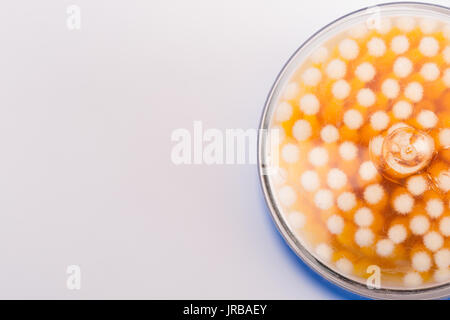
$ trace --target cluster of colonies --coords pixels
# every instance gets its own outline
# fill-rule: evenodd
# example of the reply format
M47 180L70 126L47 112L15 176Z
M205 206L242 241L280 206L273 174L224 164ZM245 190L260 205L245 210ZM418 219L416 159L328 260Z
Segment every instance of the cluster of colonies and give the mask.
M301 66L286 86L275 111L273 127L281 131L279 171L272 178L279 203L290 227L323 262L334 265L340 273L363 278L368 277L367 266L380 265L383 278L410 287L416 287L426 283L450 281L450 210L449 206L450 174L450 26L434 21L408 17L384 19L377 29L369 30L363 25L355 27L334 43L317 49L305 65ZM434 138L436 154L428 168L394 183L383 177L377 168L374 157L380 156L384 138L391 130L403 125L407 125L424 131Z

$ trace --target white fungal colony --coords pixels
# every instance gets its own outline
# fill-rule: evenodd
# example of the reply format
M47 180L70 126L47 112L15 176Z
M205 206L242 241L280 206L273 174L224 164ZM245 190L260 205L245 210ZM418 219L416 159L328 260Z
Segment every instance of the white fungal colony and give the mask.
M332 90L333 96L338 99L344 99L348 97L350 93L351 88L347 81L341 79L341 80L336 81L333 85Z
M310 138L310 137L312 133L312 129L310 124L307 120L299 119L301 120L297 120L293 127L293 136L299 141L304 141Z
M355 71L355 75L363 82L367 82L371 81L375 77L376 71L372 64L367 62L364 62L357 67ZM450 52L450 47L449 50Z
M316 171L312 170L309 170L304 172L301 176L301 184L305 190L311 192L317 190L320 186L320 179Z
M428 183L424 176L420 175L415 175L417 176L411 176L407 181L407 188L410 193L415 196L419 196L420 195L427 190L428 186Z
M395 198L394 197L393 205L395 210L400 214L404 215L410 213L413 207L414 203L414 198L410 195L406 193L399 195Z
M372 161L366 161L362 163L359 169L359 174L362 179L368 181L370 181L374 179L378 176L378 170L375 166Z
M373 113L370 119L370 122L373 129L379 131L386 129L388 127L390 119L387 113L383 111L378 111L374 113Z
M328 153L326 149L322 147L315 147L309 152L308 156L309 162L313 165L317 167L324 166L328 161Z
M347 69L346 63L341 60L337 59L331 61L328 65L326 69L326 72L329 78L334 79L339 79L343 78L346 74L346 67Z
M337 215L332 215L327 221L327 226L329 231L333 234L340 234L342 231L344 226L344 222L343 218Z
M407 37L403 35L399 35L399 36L394 37L391 42L391 48L393 52L400 55L401 54L405 53L409 48L409 41Z
M357 130L356 129L360 128L363 123L363 118L360 112L354 109L349 109L351 110L346 111L344 115L344 123L351 129Z
M359 209L358 209L355 214L354 216L354 220L357 225L361 227L369 227L372 223L374 219L372 211L368 208L367 207L363 207Z
M379 241L378 242L376 246L376 251L379 256L383 257L387 257L391 255L392 254L395 247L395 246L394 242L388 239L383 239Z
M323 127L321 131L321 137L323 141L327 143L331 143L336 142L339 138L339 132L335 126L331 125L327 125Z
M397 80L393 79L386 79L382 84L382 85L381 89L383 94L388 98L390 99L394 99L399 95L400 91L400 86Z
M388 236L391 241L396 244L402 243L406 238L408 234L407 233L407 229L402 224L398 224L391 227L388 232Z
M396 76L400 78L404 78L410 75L413 69L413 67L412 63L408 58L404 57L400 57L395 61L393 70Z
M315 95L311 94L306 94L301 98L300 103L300 110L306 114L308 115L312 115L316 114L319 110L320 105L319 101Z
M339 148L339 153L341 157L345 160L352 160L356 158L358 151L358 150L355 144L347 141L342 143Z
M422 100L423 94L423 88L421 84L417 82L410 82L406 87L404 93L405 96L413 102L418 102Z
M345 212L346 212L352 209L356 206L356 197L353 193L349 192L345 192L341 194L340 194L337 199L337 205L339 209Z
M360 105L365 107L369 107L371 106L375 103L376 99L375 95L371 89L367 88L364 88L360 90L357 95L357 100Z
M393 113L395 117L396 118L400 120L404 120L409 118L411 115L413 110L413 106L408 102L403 100L399 100L393 107Z
M315 68L316 67L312 67L310 68L309 68L303 73L302 78L304 84L307 85L311 86L315 86L320 82L322 75L319 69Z
M369 54L375 57L380 57L384 55L386 51L386 46L385 42L381 39L377 37L373 37L367 44L367 47Z
M369 204L373 205L378 203L383 199L384 195L384 191L381 185L377 184L372 184L367 187L364 191L364 198L367 202Z
M300 152L298 147L296 145L292 144L288 144L284 146L282 150L282 159L288 163L294 163L298 161L299 159Z

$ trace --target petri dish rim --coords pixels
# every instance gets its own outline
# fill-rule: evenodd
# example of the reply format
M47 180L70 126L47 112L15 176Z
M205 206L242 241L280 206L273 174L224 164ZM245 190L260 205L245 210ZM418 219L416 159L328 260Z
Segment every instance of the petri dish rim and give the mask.
M364 18L376 14L391 17L397 15L416 15L440 18L450 20L450 8L440 5L421 2L390 2L364 8L354 11L339 18L324 26L302 43L283 66L270 90L266 100L260 121L258 137L258 174L266 203L269 208L272 218L277 228L289 246L301 260L317 273L332 283L353 293L370 298L379 299L436 299L450 297L450 282L438 285L415 289L382 288L370 288L360 282L340 274L317 259L309 251L293 233L288 226L281 212L277 206L268 175L264 174L268 162L267 137L266 133L270 126L275 106L284 84L288 81L295 70L312 52L316 45L323 43L325 39L329 39L344 29L358 22L363 22Z

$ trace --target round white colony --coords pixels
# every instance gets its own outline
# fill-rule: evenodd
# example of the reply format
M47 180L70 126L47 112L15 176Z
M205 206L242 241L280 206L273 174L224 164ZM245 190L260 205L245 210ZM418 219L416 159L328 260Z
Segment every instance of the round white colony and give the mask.
M393 79L386 79L382 84L382 92L386 97L390 99L394 99L399 95L400 91L400 86L397 80Z
M345 224L344 220L341 216L337 215L333 215L327 219L327 227L329 231L333 234L339 234L343 231L344 225Z
M347 178L346 174L342 171L336 168L332 168L328 173L327 178L327 182L329 187L333 189L340 189L344 187L347 183Z
M410 224L409 226L414 235L421 235L425 234L428 230L430 226L430 223L427 217L423 215L417 215L410 220Z
M383 257L387 257L391 255L393 251L395 246L393 242L391 240L387 239L381 239L383 240L379 240L376 245L376 251L379 256Z
M414 205L414 198L410 195L406 193L405 193L398 195L393 201L393 206L395 210L399 213L403 215L410 213Z
M317 190L320 186L320 179L316 171L312 170L306 170L301 176L300 181L303 188L307 191L311 192Z
M300 100L300 110L306 114L307 115L312 115L316 114L319 110L320 105L319 101L315 95L311 94L305 94Z
M370 120L371 125L374 130L378 131L386 129L389 123L390 119L387 113L383 111L377 111L371 115Z
M354 219L355 223L360 227L368 227L373 223L374 217L372 211L368 208L366 207L362 207L355 212Z
M350 86L347 81L346 81L342 79L335 82L332 87L332 93L334 97L341 100L347 98L350 93L351 89Z
M450 145L450 128L443 128L439 133L439 143L444 147L449 147Z
M339 147L339 153L341 157L345 160L349 161L355 159L357 155L358 151L358 149L354 143L353 142L345 141L347 142L343 142Z
M422 67L420 71L421 74L423 78L427 81L434 81L438 79L440 74L440 70L439 69L435 63L425 63Z
M305 120L301 119L301 120L296 121L292 129L293 136L299 141L304 141L311 137L312 132L312 128L309 122Z
M441 216L444 211L444 204L442 200L438 198L434 198L432 199L431 199L426 202L426 206L425 208L428 215L432 218L437 218Z
M407 37L403 35L399 35L399 36L394 37L391 42L391 48L394 53L398 54L402 54L406 52L409 48L409 41Z
M373 244L374 240L375 237L373 232L368 228L359 228L355 233L355 241L358 246L363 247L367 247Z
M446 268L448 268L450 265L450 250L445 248L440 250L434 254L434 260L437 267L441 269Z
M415 27L416 26L416 22L414 18L413 17L403 16L405 17L400 17L396 20L396 24L399 29L404 32L408 32L412 31Z
M314 200L315 204L319 209L326 210L330 209L333 206L334 202L334 198L333 194L330 190L326 189L319 189L314 196Z
M315 250L318 257L324 261L325 262L329 262L331 259L333 252L332 248L327 244L326 243L322 243L318 245L317 244L316 250Z
M399 101L393 106L393 111L394 117L396 117L398 119L404 120L410 117L412 113L413 109L412 105L408 102L403 100Z
M292 212L288 215L289 226L290 225L292 229L300 229L304 226L306 219L304 214L300 212L296 211Z
M298 161L300 152L298 147L296 145L289 143L290 144L286 144L282 149L282 157L285 162L290 163L294 163Z
M287 100L291 100L295 98L299 92L299 87L297 83L293 82L287 85L284 91L283 97Z
M446 217L442 218L439 224L439 230L444 236L449 237L450 235L450 217Z
M413 102L418 102L422 100L423 94L423 88L421 84L417 82L410 82L406 87L404 91L405 96Z
M371 39L367 44L368 51L370 55L376 57L380 57L384 55L386 51L386 46L385 42L381 39L377 37L375 37Z
M382 147L384 139L383 136L379 135L371 139L369 147L371 152L376 156L380 156L382 151Z
M438 53L439 49L439 44L437 40L435 38L431 37L424 37L420 42L419 46L419 50L424 56L428 57L432 57L436 55Z
M311 60L315 63L321 63L325 62L328 57L328 49L325 47L319 47L311 56Z
M347 69L347 66L345 62L339 59L335 59L331 61L330 62L326 68L326 72L329 78L334 79L340 79L344 77L346 73Z
M394 63L393 70L396 76L400 78L404 78L411 74L413 67L411 60L405 57L398 57L395 61Z
M384 190L381 185L377 184L373 184L366 187L363 195L366 202L373 205L378 203L383 199L384 195Z
M297 194L293 188L289 186L284 186L279 190L278 194L281 204L287 207L291 206L296 202L297 198Z
M431 268L432 264L432 260L428 253L424 251L419 251L412 256L412 265L415 270L419 272L425 272L429 270Z
M336 262L336 266L339 271L345 274L351 274L353 271L353 263L349 260L346 258L341 258Z
M344 192L338 196L337 201L337 205L339 209L345 212L350 210L354 208L356 205L356 197L354 193L350 192Z
M450 68L448 68L444 71L443 76L442 78L444 83L447 87L450 87Z
M362 180L369 181L374 180L378 173L378 171L377 169L372 161L366 161L362 163L359 169L359 174Z
M447 64L450 64L450 46L447 46L443 51L442 53L444 60Z
M401 224L397 224L392 226L391 226L389 230L388 231L388 236L391 241L396 244L402 243L406 238L407 236L407 231L405 227Z
M376 71L372 64L368 63L369 62L365 62L361 64L355 69L355 74L360 80L364 82L368 82L372 80L375 77Z
M423 128L428 129L435 127L438 121L438 118L434 112L430 110L423 110L418 114L417 119L417 121Z
M426 248L433 252L435 252L441 248L444 242L443 238L439 233L435 231L432 231L427 233L427 234L423 236L423 241Z
M419 273L415 272L409 272L404 276L403 281L406 287L415 287L419 286L422 282L423 281L421 276Z
M345 59L349 60L353 60L354 59L358 56L359 52L359 47L356 41L351 39L345 39L340 42L338 47L340 55Z
M304 84L308 86L315 86L320 82L322 75L319 69L314 67L310 67L304 71L301 77Z
M344 113L344 117L343 118L345 125L351 129L355 130L360 128L363 123L363 118L360 112L354 109L350 109Z
M389 32L392 28L392 23L390 18L384 18L380 20L377 25L375 25L376 30L381 34L385 34Z
M439 269L434 272L434 275L433 275L436 282L444 282L450 279L450 271L447 267L446 269Z
M290 103L286 102L282 102L277 106L275 117L276 121L281 122L289 120L291 118L293 111L293 109Z
M437 22L434 20L426 18L419 20L419 26L421 30L424 34L428 34L432 33L436 30L437 26Z
M331 143L336 142L339 138L339 132L335 126L331 125L325 125L327 126L323 127L320 133L322 140L327 143Z
M329 158L328 153L326 149L322 147L314 147L308 154L308 159L311 164L318 167L325 165L328 162Z
M450 171L442 171L438 176L438 185L441 190L445 192L446 192L450 191Z
M364 107L368 107L372 106L375 102L376 101L376 97L374 93L371 89L367 88L362 88L364 89L359 90L357 94L357 100L360 105Z
M415 196L419 196L420 195L427 190L428 186L427 180L421 175L417 175L409 178L406 185L409 192Z

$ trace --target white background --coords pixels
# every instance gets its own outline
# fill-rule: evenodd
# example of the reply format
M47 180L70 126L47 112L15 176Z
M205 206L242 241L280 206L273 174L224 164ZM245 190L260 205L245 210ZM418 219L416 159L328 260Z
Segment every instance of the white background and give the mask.
M277 232L265 206L254 165L216 166L175 166L170 161L171 133L176 128L192 129L193 120L201 120L206 128L257 128L266 96L278 72L297 47L320 27L349 12L378 2L372 1L330 1L194 0L189 1L133 0L21 1L3 2L0 12L0 255L0 298L73 298L208 299L213 298L260 299L339 299L356 297L330 285L312 272L291 252ZM82 290L70 292L66 287L66 267L72 264L81 265ZM66 26L66 6L76 3L81 9L81 31L69 31ZM448 0L433 2L448 5Z

